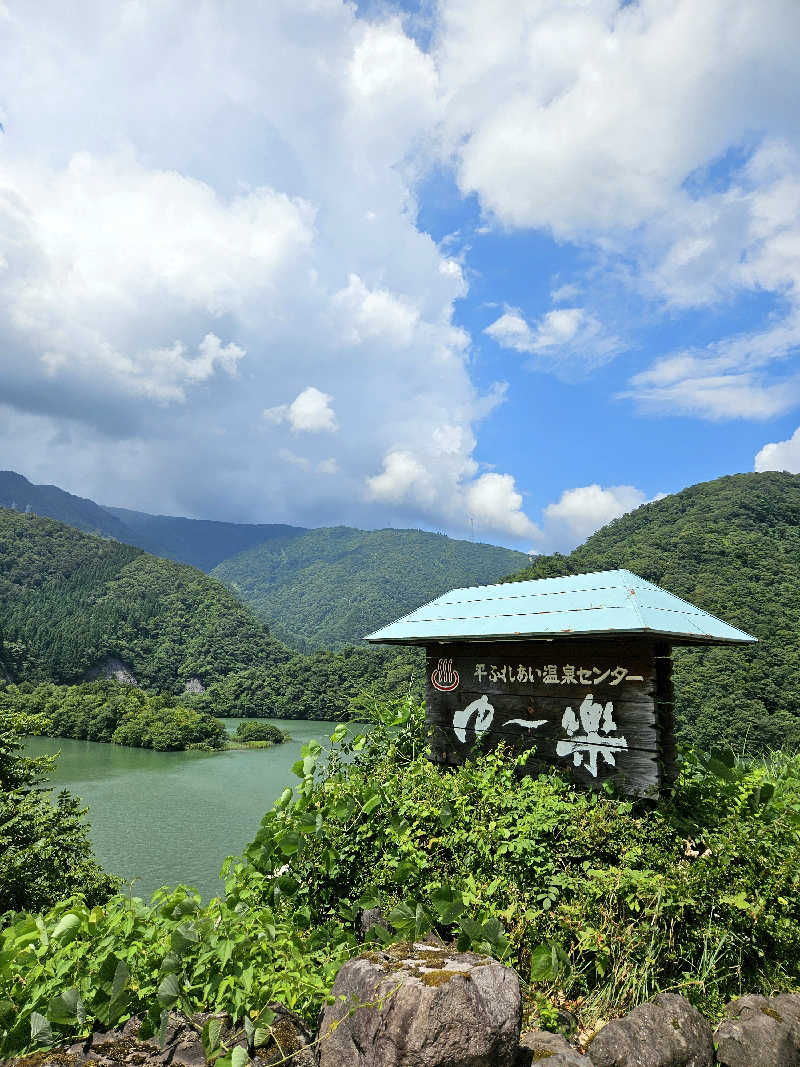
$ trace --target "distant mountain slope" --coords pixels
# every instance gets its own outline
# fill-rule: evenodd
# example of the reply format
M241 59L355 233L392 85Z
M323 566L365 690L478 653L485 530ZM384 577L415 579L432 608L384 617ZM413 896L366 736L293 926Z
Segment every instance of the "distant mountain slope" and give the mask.
M0 471L0 507L15 509L20 512L31 511L36 514L63 522L85 532L94 532L125 541L129 532L123 522L91 500L73 495L53 485L34 485L28 479L13 471Z
M265 626L218 581L188 566L150 556L135 547L82 532L47 518L0 508L0 673L19 681L75 682L106 657L116 657L130 667L139 683L148 687L180 691L192 676L207 685L235 671L257 664L263 668L288 658L288 652L271 639Z
M497 581L511 569L529 561L525 554L492 545L463 541L417 530L394 530L363 531L345 527L315 529L293 538L266 542L225 561L211 571L267 621L275 635L299 650L338 648L361 641L364 635L453 587Z
M228 558L261 543L278 538L289 540L306 532L305 528L281 524L247 524L156 515L115 507L106 507L106 512L124 525L126 532L125 540L142 548L151 553L188 564L206 572Z
M773 472L730 476L692 486L679 493L641 507L604 527L568 556L541 557L508 580L519 580L624 567L759 637L760 644L742 649L675 649L676 708L682 737L710 747L725 742L737 749L761 750L785 744L800 745L800 476Z
M101 506L89 499L76 496L52 485L36 485L20 474L3 470L0 474L0 506L55 519L85 532L97 533L143 549L149 553L190 565L207 572L223 560L257 544L278 537L286 539L306 532L305 528L279 524L247 524L155 515L122 508Z

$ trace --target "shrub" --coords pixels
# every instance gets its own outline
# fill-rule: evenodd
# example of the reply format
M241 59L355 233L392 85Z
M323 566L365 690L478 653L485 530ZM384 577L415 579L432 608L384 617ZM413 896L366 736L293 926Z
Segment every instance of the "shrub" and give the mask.
M52 757L28 758L21 755L21 732L34 730L37 724L29 718L13 717L0 709L0 913L10 909L41 909L50 906L58 899L81 889L92 904L105 900L119 885L117 880L105 874L94 859L82 808L77 798L65 791L60 793L54 805L51 792L44 784L55 762Z
M284 733L272 724L262 721L240 722L236 730L235 735L238 740L244 742L269 742L273 744L282 743L285 739Z
M673 797L655 805L604 792L581 791L555 772L537 777L523 775L525 756L513 760L501 751L479 755L452 771L434 766L426 759L422 709L393 709L368 736L348 741L344 724L337 728L341 749L331 757L309 744L295 767L303 782L294 797L285 795L267 815L246 855L253 868L272 879L273 892L284 896L286 909L304 911L312 924L354 915L359 907L381 905L399 936L416 936L432 928L445 937L504 958L535 983L553 984L591 1015L622 1012L661 989L679 989L709 1012L719 1011L726 1000L743 992L766 992L800 986L800 757L774 756L769 764L686 753Z

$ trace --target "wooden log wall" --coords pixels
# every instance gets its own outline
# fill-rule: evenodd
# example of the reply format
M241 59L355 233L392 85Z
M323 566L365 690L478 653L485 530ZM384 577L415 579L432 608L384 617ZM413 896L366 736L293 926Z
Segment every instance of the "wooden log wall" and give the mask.
M495 745L501 741L516 749L535 747L535 753L528 766L533 773L552 765L570 773L576 781L593 788L614 778L625 793L656 796L669 787L675 776L675 761L670 646L645 639L439 644L427 649L427 715L431 736L431 758L438 763L457 765L477 746Z

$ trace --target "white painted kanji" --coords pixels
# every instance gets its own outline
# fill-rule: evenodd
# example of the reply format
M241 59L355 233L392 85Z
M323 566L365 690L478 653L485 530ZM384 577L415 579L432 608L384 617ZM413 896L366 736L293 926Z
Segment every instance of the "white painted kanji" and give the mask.
M558 741L556 748L557 755L562 757L572 756L574 767L585 766L592 776L596 778L598 756L602 756L606 764L616 766L615 754L628 749L626 737L616 736L617 727L613 717L614 707L611 700L604 705L594 702L593 694L589 692L579 707L580 722L571 707L567 707L562 718L562 726L569 738ZM583 733L578 733L582 727Z

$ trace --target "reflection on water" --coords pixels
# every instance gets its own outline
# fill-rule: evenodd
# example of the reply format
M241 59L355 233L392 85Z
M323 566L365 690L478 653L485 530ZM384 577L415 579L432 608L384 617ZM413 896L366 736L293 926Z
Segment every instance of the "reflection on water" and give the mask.
M218 871L226 855L239 853L255 834L261 818L287 785L297 782L290 769L299 756L302 744L313 738L325 743L336 724L301 720L279 720L275 724L291 735L292 741L267 749L230 751L216 754L193 752L163 753L108 744L50 738L28 738L24 751L32 756L62 751L52 783L56 790L68 788L88 807L92 841L98 859L106 869L134 882L133 894L147 898L159 885L183 883L195 887L205 899L222 891ZM231 733L240 719L225 719L226 726Z

